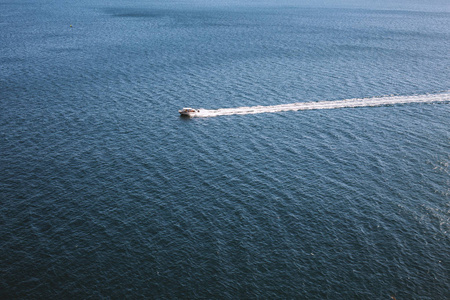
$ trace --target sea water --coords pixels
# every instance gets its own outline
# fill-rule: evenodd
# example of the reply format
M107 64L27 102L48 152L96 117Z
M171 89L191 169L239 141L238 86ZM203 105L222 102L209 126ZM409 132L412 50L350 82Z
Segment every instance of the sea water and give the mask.
M0 1L0 297L6 299L128 298L311 299L449 299L450 210L450 106L448 101L450 86L450 12L447 1L407 1L366 4L361 1L321 2L227 1L91 1ZM177 111L185 106L226 113L213 118L180 118ZM256 114L228 112L255 107L266 111ZM375 105L348 105L354 101L380 101ZM402 99L394 103L382 102L391 99ZM306 105L316 109L298 110Z

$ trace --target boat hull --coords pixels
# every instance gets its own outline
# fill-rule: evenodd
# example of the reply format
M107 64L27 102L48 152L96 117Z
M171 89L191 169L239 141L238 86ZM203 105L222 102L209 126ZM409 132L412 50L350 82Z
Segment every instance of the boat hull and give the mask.
M197 114L195 113L184 113L180 112L180 116L183 117L193 117Z

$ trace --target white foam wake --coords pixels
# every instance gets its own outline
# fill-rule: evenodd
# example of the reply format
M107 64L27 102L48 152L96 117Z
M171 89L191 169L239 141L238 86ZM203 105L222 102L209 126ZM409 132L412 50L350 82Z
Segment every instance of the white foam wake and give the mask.
M399 104L418 103L445 102L450 101L450 91L442 92L443 93L406 96L387 96L372 98L360 98L332 101L303 102L270 106L256 106L250 107L224 108L213 110L200 109L200 113L195 116L199 117L211 117L227 115L237 115L250 114L267 113L289 111L307 110L326 109L365 107L382 106Z

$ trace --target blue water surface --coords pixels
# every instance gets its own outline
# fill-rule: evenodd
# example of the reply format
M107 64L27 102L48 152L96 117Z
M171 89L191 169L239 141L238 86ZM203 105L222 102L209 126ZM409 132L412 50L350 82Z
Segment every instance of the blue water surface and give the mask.
M398 95L437 93L450 90L450 11L446 1L379 3L370 6L359 1L325 2L286 2L138 1L91 1L0 1L0 297L4 299L168 298L271 299L450 299L450 170L450 107L449 103L419 104L226 116L187 119L179 118L177 110L187 106L208 109Z

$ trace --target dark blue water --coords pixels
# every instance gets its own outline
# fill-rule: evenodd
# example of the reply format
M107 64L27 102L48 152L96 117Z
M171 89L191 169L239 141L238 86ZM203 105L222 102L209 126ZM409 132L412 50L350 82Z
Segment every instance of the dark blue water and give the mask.
M326 6L228 2L224 4L185 1L170 3L156 1L132 2L104 1L0 1L0 297L5 299L120 298L211 298L424 299L445 299L450 297L450 103L417 104L224 116L209 118L180 119L176 110L188 106L210 109L396 95L413 96L450 90L450 16L448 3L435 1L423 5L414 1L368 7L356 1Z

